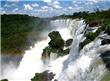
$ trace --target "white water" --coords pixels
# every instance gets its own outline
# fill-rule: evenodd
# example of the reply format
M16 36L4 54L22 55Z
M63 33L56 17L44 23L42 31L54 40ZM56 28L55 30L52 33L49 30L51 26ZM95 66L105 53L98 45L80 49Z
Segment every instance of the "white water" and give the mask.
M39 73L45 71L45 70L49 70L57 75L55 77L54 79L58 79L58 81L99 81L100 78L106 71L105 67L103 63L98 65L95 65L97 61L96 59L99 59L100 61L99 55L100 53L110 49L110 47L109 45L100 47L100 44L101 40L99 39L97 39L91 43L86 46L79 52L79 44L81 40L81 39L85 38L83 36L83 34L85 30L86 25L83 20L78 21L80 20L63 19L65 20L62 19L58 20L54 20L50 22L50 25L53 26L54 29L51 31L56 30L58 30L60 33L63 39L66 40L70 38L73 38L73 41L69 55L68 55L61 57L57 58L59 59L54 60L56 56L55 57L52 53L51 57L51 61L49 65L48 66L44 65L41 59L41 55L44 48L47 46L50 39L48 38L45 40L41 41L36 44L35 43L35 47L25 53L23 59L22 59L18 68L12 75L8 76L6 76L9 80L10 81L30 81L30 79L34 77L35 73Z
M105 69L105 65L102 63L98 65L97 62L97 61L101 61L100 57L98 56L102 53L108 50L110 50L110 45L105 46L101 47L100 44L101 44L101 40L97 38L92 42L86 46L80 51L82 52L79 52L79 44L81 40L82 38L83 40L83 35L82 30L84 33L85 25L86 27L85 23L82 22L84 21L80 21L80 22L73 35L73 41L70 52L68 58L64 61L63 65L63 69L58 79L58 81L100 81L101 79L101 78L107 70ZM98 59L100 60L95 60ZM103 48L103 52L102 50Z

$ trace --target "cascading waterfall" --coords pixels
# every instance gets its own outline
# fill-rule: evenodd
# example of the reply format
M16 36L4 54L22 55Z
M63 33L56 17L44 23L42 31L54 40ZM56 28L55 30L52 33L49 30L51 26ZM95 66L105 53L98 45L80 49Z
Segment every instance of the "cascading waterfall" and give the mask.
M72 61L68 64L68 68L66 69L64 69L64 70L60 75L58 79L58 81L100 81L102 76L104 75L105 72L106 74L107 69L106 71L105 66L101 60L101 58L99 56L100 54L108 50L110 50L110 45L100 46L100 40L96 40L98 41L95 41L86 46L80 53L79 57L74 61Z
M38 43L34 45L36 46L30 50L26 51L26 52L23 57L17 69L13 74L6 76L4 76L10 80L8 81L20 81L18 80L26 81L30 81L31 77L32 79L35 74L36 73L40 73L48 69L48 66L44 64L43 63L41 59L41 57L43 50L48 44L48 42L51 40L48 38L45 40L44 40L37 42ZM50 25L51 25L53 29L52 30L47 32L46 30L46 33L48 33L55 30L60 32L60 33L65 40L71 37L70 32L69 34L70 30L68 30L68 27L69 23L73 22L70 20L68 20L64 19L66 20L61 19L61 20L54 21L50 21ZM53 53L51 56L51 61L55 60L52 58L55 58L55 56ZM60 23L62 23L61 27L60 24ZM57 28L54 27L56 26Z
M63 65L63 67L64 65L63 70L60 75L58 79L58 81L100 81L104 74L105 73L108 71L105 69L105 66L101 60L102 59L98 56L102 53L106 51L110 50L110 45L101 46L101 40L96 37L96 39L92 42L86 46L79 52L79 44L82 38L83 38L83 34L81 32L83 31L84 33L84 29L85 25L81 24L83 25L78 26L75 33L74 32L73 41L71 48L68 58L64 61ZM97 63L100 62L102 63Z
M78 21L78 24L76 25L74 33L73 33L73 41L72 44L68 59L64 62L64 66L63 69L67 68L68 63L70 63L71 61L74 61L75 59L77 59L78 56L79 56L79 53L78 53L79 52L79 44L82 38L83 39L83 33L82 32L83 32L84 29L85 29L86 25L82 19L81 21ZM82 34L81 34L82 33ZM74 54L73 54L74 53Z
M59 31L62 37L65 41L70 38L73 38L73 43L72 41L71 49L69 54L62 57L60 57L56 59L57 55L56 57L57 54L52 53L50 57L50 61L52 61L47 65L43 64L42 59L41 61L41 56L44 48L47 46L50 39L48 38L45 40L41 41L34 45L36 46L30 50L26 51L26 52L23 57L18 68L12 75L8 76L9 81L21 81L19 80L26 81L30 81L30 80L35 74L36 73L40 73L46 70L48 70L56 74L53 80L52 81L54 81L54 79L57 79L59 81L100 81L100 77L107 71L105 68L105 66L101 60L102 59L98 56L105 51L110 49L110 45L108 45L100 46L101 42L101 40L97 38L92 42L87 45L80 51L79 50L79 44L82 40L84 38L84 34L86 27L86 22L85 24L84 20L74 19L76 20L68 19L59 19L55 20L51 20L50 22L50 26L54 29L50 31L48 31L48 33L54 30Z

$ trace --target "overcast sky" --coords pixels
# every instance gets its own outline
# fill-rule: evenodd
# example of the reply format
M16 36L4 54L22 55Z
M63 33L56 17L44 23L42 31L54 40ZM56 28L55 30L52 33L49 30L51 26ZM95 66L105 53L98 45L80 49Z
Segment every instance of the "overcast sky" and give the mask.
M74 12L85 11L93 11L98 8L99 9L104 9L102 10L109 9L110 7L110 0L2 0L1 2L1 6L0 11L1 9L1 14L5 13L8 14L26 14L34 16L45 17L55 16L63 14L73 14Z

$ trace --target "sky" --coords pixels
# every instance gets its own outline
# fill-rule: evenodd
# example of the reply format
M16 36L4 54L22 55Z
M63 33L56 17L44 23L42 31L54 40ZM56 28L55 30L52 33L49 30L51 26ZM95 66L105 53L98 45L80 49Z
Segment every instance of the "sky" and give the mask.
M43 17L47 17L58 16L64 14L73 14L74 12L85 11L95 11L97 8L101 10L105 10L110 8L110 0L1 0L0 14L27 14L33 16Z

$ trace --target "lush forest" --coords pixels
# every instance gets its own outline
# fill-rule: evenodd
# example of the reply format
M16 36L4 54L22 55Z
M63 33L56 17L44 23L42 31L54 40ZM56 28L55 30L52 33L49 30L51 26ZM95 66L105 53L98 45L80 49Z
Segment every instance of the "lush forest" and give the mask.
M65 19L69 18L74 19L79 18L80 19L84 19L89 26L90 27L99 27L96 32L93 32L85 33L85 37L88 38L81 43L80 44L80 49L81 49L87 44L94 40L96 37L97 36L103 31L105 32L103 33L108 33L109 36L110 34L110 9L106 10L102 10L96 9L96 11L94 12L82 11L84 12L76 12L72 14L74 15L63 15L51 18L54 19L64 18ZM110 40L103 40L102 43L103 45L109 43L110 43Z
M10 54L20 54L22 53L35 43L38 39L39 33L44 29L46 29L43 27L46 27L46 22L41 19L37 17L34 17L26 15L18 15L20 14L12 15L7 15L5 14L1 16L2 21L1 24L1 43L2 47L1 49L2 53ZM95 12L79 12L75 13L72 15L63 15L56 17L55 17L51 19L64 18L73 18L71 19L79 18L83 18L88 23L90 27L97 26L101 26L96 30L98 31L94 32L85 33L86 40L80 43L80 49L81 49L87 44L94 40L96 37L97 36L103 31L109 35L110 35L110 9L108 10L104 10L100 11L98 10ZM63 40L59 34L59 33L54 31L52 34L52 31L49 35L49 36L51 39L51 40L48 47L44 48L42 56L44 54L45 54L46 49L48 52L49 55L51 51L53 52L55 50L59 50L63 52L65 51L61 48L64 47L64 43L62 42ZM51 73L47 75L48 74L44 72L42 73L36 73L35 77L32 78L31 81L46 81L48 78L48 75L52 75L53 76L49 78L49 81L55 75ZM110 51L105 53L107 54L102 54L101 56L103 60L106 64L106 66L109 70L110 66L110 59L105 59L102 57L108 57L110 55ZM104 40L102 41L102 45L106 44L110 44L110 40L108 39L109 40ZM108 75L104 75L106 76L100 81L108 81L109 77ZM70 39L66 41L66 44L67 46L71 44L72 39ZM29 36L30 33L30 40L27 40ZM60 44L58 43L62 43L60 48ZM7 81L6 79L2 81ZM68 53L68 50L65 52ZM54 40L55 38L56 40ZM56 38L57 36L57 39Z
M45 21L46 19L43 19L36 17L25 15L16 14L12 14L8 15L4 14L5 15L1 15L1 21L2 19L1 24L1 50L2 54L20 54L24 53L25 50L29 49L30 46L34 46L34 43L40 38L39 35L41 31L47 27L48 27L48 26L47 22L49 22L50 21ZM86 44L93 40L94 40L94 39L100 32L104 30L109 33L110 29L110 9L106 10L101 10L100 12L97 8L96 12L85 12L87 11L81 12L77 12L72 15L62 15L57 17L49 18L48 19L53 19L66 18L70 18L74 19L77 18L81 18L85 20L89 25L91 27L96 26L100 26L102 27L98 29L96 33L90 33L84 35L88 38L88 39L84 41L84 42L80 44L81 48ZM92 37L92 38L89 37L93 36Z
M86 11L78 12L73 13L73 15L62 15L55 17L51 18L53 19L62 18L69 18L73 19L77 18L84 19L87 23L87 25L88 23L90 27L96 26L100 26L106 23L106 24L109 23L110 23L110 9L106 10L101 10L97 9L93 12Z
M41 19L37 17L28 16L28 15L12 14L8 15L4 14L5 15L1 15L1 21L2 19L1 24L1 50L2 54L20 54L24 53L25 50L29 49L30 46L34 46L34 44L38 39L42 39L39 36L40 32L44 29L45 29L46 25L46 21L44 21Z

